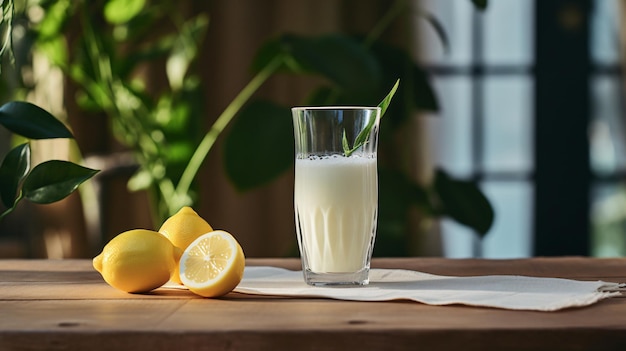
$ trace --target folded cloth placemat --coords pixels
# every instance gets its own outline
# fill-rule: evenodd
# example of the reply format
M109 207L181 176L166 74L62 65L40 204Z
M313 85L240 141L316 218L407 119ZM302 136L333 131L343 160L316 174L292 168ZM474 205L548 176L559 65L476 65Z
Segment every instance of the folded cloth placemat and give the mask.
M604 299L620 294L619 289L624 286L617 283L598 281L580 281L567 279L504 275L476 276L468 277L440 276L415 271L396 269L371 269L370 274L370 284L365 286L349 286L315 287L307 285L304 281L301 271L293 271L275 267L259 266L247 266L243 278L235 291L240 293L292 297L317 297L343 300L370 301L410 300L432 305L445 305L456 304L517 310L554 311L566 308L590 305Z

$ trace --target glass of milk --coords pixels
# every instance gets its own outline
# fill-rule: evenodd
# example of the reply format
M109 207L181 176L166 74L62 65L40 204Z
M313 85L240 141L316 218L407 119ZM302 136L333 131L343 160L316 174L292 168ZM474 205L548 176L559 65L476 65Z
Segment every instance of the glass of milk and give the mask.
M295 139L295 179L294 200L296 229L305 282L310 285L366 285L369 281L368 277L377 224L378 198L377 163L377 151L380 111L379 107L367 107L332 106L328 107L292 107Z

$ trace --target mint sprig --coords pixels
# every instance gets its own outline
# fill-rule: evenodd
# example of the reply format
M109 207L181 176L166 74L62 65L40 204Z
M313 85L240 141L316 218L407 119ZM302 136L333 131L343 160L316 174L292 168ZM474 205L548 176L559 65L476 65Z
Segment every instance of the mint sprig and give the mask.
M345 130L343 131L342 144L345 156L348 157L355 151L361 147L365 144L369 135L374 124L376 119L372 117L364 129L358 134L355 140L354 145L350 149ZM399 85L399 78L390 91L387 95L378 105L381 110L380 115L380 119L384 115Z

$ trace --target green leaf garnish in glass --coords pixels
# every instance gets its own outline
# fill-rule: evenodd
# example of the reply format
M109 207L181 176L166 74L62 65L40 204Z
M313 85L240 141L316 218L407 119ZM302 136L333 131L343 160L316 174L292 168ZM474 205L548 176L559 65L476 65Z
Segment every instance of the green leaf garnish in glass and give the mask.
M345 131L345 129L343 133L342 144L344 150L344 154L347 158L355 151L365 144L373 126L375 122L375 119L371 119L364 129L358 134L355 140L354 144L352 148L350 148ZM378 105L381 110L380 115L380 119L384 115L399 85L399 78L390 91L387 95Z

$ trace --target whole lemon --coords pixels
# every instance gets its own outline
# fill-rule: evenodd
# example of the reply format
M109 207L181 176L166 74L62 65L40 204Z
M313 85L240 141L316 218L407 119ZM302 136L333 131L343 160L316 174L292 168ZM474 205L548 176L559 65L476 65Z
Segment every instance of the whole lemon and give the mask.
M183 251L195 240L202 235L213 231L213 228L200 216L190 207L186 206L182 208L175 214L170 217L164 222L159 230L160 233L170 240L173 245ZM177 266L171 277L171 280L179 284L183 284L181 283Z
M184 250L187 247L196 239L203 234L213 231L213 228L200 216L190 207L186 206L177 211L178 212L167 219L162 225L158 231L166 237L176 246Z
M102 252L93 259L93 266L102 276L108 284L120 290L131 293L148 292L161 286L168 281L172 273L176 270L182 251L176 247L162 235L154 231L140 229L136 229L121 233L115 237L104 247Z

